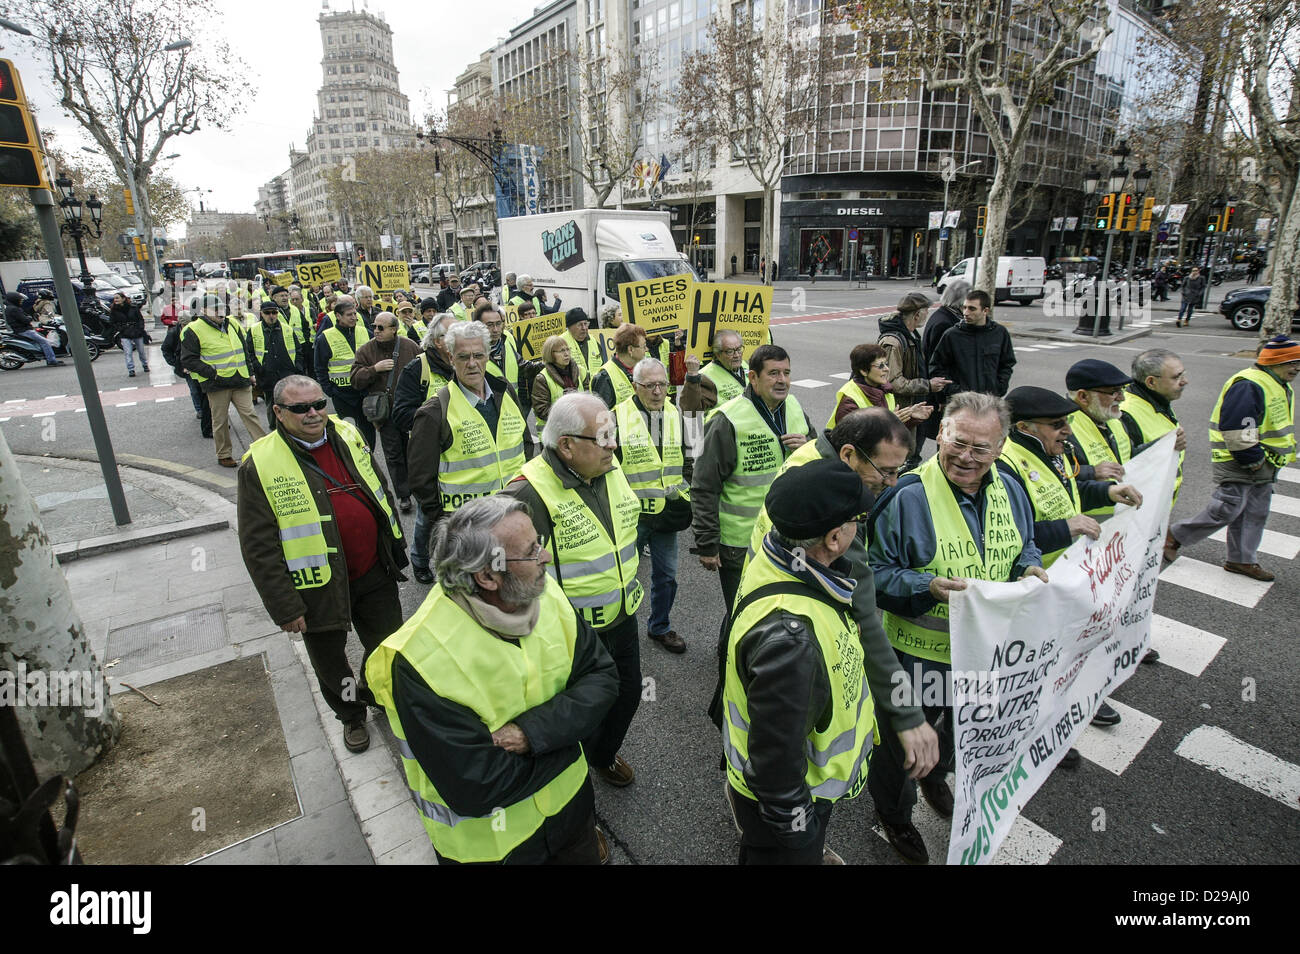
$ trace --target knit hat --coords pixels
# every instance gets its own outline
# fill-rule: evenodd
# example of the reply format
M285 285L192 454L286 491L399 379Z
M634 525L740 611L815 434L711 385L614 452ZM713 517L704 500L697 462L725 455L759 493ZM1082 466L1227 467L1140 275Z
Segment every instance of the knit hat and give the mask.
M1278 335L1271 339L1262 346L1256 364L1267 366L1300 361L1300 343L1290 339L1283 335Z
M774 480L765 498L766 509L774 527L786 539L808 539L826 534L850 520L863 519L870 510L875 498L856 473L838 458L818 458L802 466L791 468Z
M570 327L579 322L585 321L589 321L588 315L583 308L574 308L567 311L565 319L566 327Z
M897 309L901 312L913 312L928 308L932 301L928 296L921 292L914 291L907 294L898 302Z
M423 313L429 311L437 311L438 309L437 300L432 297L426 297L420 301L419 310Z

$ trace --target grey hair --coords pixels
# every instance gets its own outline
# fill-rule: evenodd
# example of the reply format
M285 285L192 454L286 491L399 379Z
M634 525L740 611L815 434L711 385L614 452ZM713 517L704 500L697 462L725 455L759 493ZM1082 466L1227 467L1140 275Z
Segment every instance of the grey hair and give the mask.
M313 387L320 391L320 385L315 379L299 374L295 374L284 377L277 382L274 388L272 398L274 404L281 404L286 389L293 388L300 388Z
M975 417L997 416L1003 439L1007 437L1011 429L1010 408L1005 400L994 395L975 391L959 392L948 399L943 418L945 422L958 413L965 412Z
M444 592L469 596L477 593L478 587L473 578L474 573L493 567L494 560L502 552L502 543L493 530L507 515L517 512L529 513L527 505L517 498L500 494L474 499L462 505L440 522L436 530L432 561L438 582Z
M490 350L491 344L490 333L483 322L476 320L472 321L456 321L446 329L444 336L444 346L449 353L454 350L458 341L477 338L482 341L485 352Z
M364 285L358 285L354 290L354 296L359 297L364 292L368 292L373 298L374 292L370 286Z
M743 345L743 336L737 331L733 329L721 329L714 334L711 343L711 349L715 351L720 348L722 337L726 335L733 335L740 339Z
M611 318L621 310L621 306L617 304L608 304L601 309L600 314L600 320L603 327Z
M633 381L637 383L642 383L641 379L646 371L661 370L667 373L662 362L655 358L651 357L646 357L637 362L633 369Z
M1175 353L1166 349L1154 348L1141 352L1134 357L1131 368L1132 377L1139 383L1144 383L1147 377L1151 376L1160 377L1164 372L1164 365L1171 358L1175 359L1179 358Z
M345 294L339 294L335 300L335 311L341 310L356 309L358 304L353 296Z
M941 297L940 306L960 311L967 294L971 289L971 283L963 279L958 279L948 285Z
M808 550L821 546L829 532L816 537L797 539L788 538L775 530L778 541L789 550L796 554L797 559L802 557Z
M430 348L443 339L447 326L457 320L454 315L447 313L440 313L427 327L426 332L421 341L421 347L426 350Z
M551 407L543 429L542 442L544 447L553 450L557 448L559 439L566 434L582 431L586 425L587 409L595 409L599 412L607 412L608 409L601 398L589 392L571 392L561 396Z
M518 285L521 286L525 284L532 283L533 279L531 275L525 274L519 274L518 277Z

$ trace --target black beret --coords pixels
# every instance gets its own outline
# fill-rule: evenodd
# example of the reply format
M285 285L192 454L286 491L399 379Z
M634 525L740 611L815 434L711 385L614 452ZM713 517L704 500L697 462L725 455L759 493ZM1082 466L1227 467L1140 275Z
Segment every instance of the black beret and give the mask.
M1078 409L1077 405L1063 396L1047 389L1033 386L1023 386L1013 390L1006 395L1006 400L1011 410L1012 421L1042 418L1053 418L1065 416Z
M848 521L865 517L874 502L874 496L853 469L837 458L819 458L804 465L791 468L774 480L766 496L766 509L775 529L786 539L807 539L824 535Z
M274 311L279 311L279 306L273 301L267 300L263 301L260 308L261 312Z
M567 311L565 319L566 327L570 327L580 321L589 321L588 316L584 309L577 307Z
M1098 359L1084 359L1071 366L1066 375L1066 386L1071 391L1107 387L1119 387L1133 382L1133 378L1114 365Z

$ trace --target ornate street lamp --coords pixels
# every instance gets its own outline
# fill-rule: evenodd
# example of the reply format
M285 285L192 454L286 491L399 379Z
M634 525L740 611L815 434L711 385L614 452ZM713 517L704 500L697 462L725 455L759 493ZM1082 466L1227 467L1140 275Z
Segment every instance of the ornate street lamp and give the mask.
M60 231L72 237L76 248L81 269L80 281L87 290L93 289L93 277L90 272L83 243L83 237L99 238L102 234L101 221L103 205L93 192L84 203L76 194L74 184L66 172L61 172L55 180L55 185L62 197L59 203L66 221L60 225ZM90 223L83 222L83 213L87 208L90 212Z

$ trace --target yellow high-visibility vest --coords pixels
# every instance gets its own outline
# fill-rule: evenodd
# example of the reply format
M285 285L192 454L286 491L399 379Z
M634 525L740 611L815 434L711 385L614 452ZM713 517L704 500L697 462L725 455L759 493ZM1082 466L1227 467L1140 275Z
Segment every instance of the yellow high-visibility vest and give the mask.
M186 325L180 335L192 335L198 342L201 360L215 371L218 378L250 377L242 330L237 322L229 318L225 319L221 328L216 328L204 318L197 318Z
M680 414L671 401L666 400L658 425L663 428L662 456L658 450L655 436L651 434L643 414L636 406L634 399L630 397L614 407L622 456L621 468L629 485L640 501L642 513L655 514L662 512L669 497L679 496L689 500L689 487L682 478L684 460Z
M1223 401L1230 387L1239 380L1247 380L1256 384L1263 390L1265 402L1264 420L1257 423L1254 437L1263 448L1268 459L1275 467L1283 467L1296 459L1296 442L1294 430L1295 408L1296 403L1294 390L1261 368L1251 367L1237 373L1225 383L1211 415L1209 434L1212 462L1225 462L1233 459L1229 444L1221 430L1219 422Z
M1065 482L1050 464L1045 464L1025 448L1009 438L1005 441L1001 458L1011 464L1020 476L1032 504L1035 522L1066 519L1081 513L1078 486L1073 476ZM1042 566L1048 568L1063 552L1063 548L1042 555Z
M847 397L855 403L859 409L869 408L876 406L868 398L857 382L850 380L838 390L835 398L834 407L826 425L826 429L833 429L838 422L837 413L841 397ZM891 412L896 412L896 398L891 392L885 392L885 407Z
M322 332L330 348L331 355L328 364L328 375L331 382L338 386L351 386L351 370L355 357L355 352L339 328L332 326ZM362 322L358 321L354 326L354 340L357 351L371 338Z
M444 388L447 393L447 421L453 436L452 444L440 455L438 483L444 511L451 512L474 498L490 495L501 489L520 472L525 461L524 436L527 430L525 421L514 401L507 395L502 400L495 433L489 430L486 420L467 400L459 384L453 381ZM492 400L490 388L487 399Z

